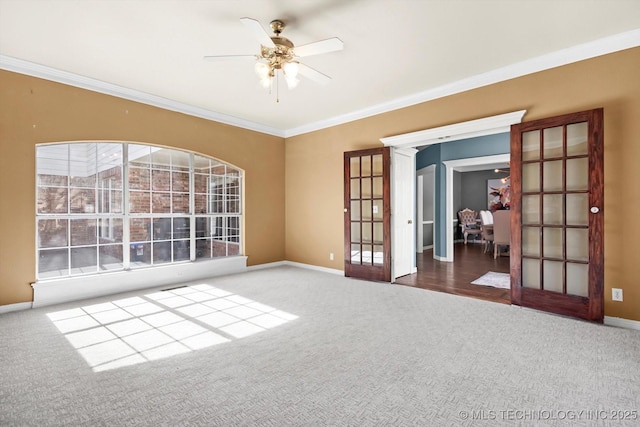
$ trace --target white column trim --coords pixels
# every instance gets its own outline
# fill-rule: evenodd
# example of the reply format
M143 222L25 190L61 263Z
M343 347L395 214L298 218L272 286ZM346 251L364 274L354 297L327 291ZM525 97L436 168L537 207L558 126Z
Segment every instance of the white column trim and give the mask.
M385 146L398 147L412 147L423 146L482 136L508 132L512 124L520 123L527 110L520 110L514 112L467 121L439 127L427 129L420 131L382 138L380 140Z

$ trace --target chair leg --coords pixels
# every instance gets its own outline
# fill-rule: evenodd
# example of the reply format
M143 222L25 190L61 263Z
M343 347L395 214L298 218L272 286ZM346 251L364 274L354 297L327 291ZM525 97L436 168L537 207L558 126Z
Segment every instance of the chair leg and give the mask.
M494 259L497 259L498 249L499 244L498 246L498 244L494 242Z
M462 233L464 234L464 243L466 246L467 242L467 239L468 233L466 232Z

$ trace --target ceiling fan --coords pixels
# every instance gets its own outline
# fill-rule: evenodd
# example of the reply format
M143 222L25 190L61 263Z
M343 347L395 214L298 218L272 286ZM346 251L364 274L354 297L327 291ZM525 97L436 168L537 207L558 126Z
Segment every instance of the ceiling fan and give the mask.
M213 61L235 59L256 58L255 71L259 78L262 86L271 91L275 79L277 88L280 71L284 77L289 89L295 88L299 82L298 74L318 83L327 84L332 78L298 61L299 58L342 50L344 45L340 39L335 37L299 46L295 46L290 40L280 36L286 25L283 21L278 19L271 21L270 26L274 34L270 36L258 21L251 18L246 17L239 19L254 35L260 44L260 54L248 55L228 55L204 56L204 60Z

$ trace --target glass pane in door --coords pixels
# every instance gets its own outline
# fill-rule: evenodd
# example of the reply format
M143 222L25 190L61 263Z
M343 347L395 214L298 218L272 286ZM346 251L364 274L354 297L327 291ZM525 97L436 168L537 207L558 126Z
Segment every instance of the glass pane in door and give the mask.
M382 154L372 155L373 171L373 175L376 176L382 176L383 174L383 158Z
M532 160L540 159L540 131L536 130L534 131L524 132L522 135L522 161Z
M359 244L356 244L352 243L351 246L351 263L354 264L362 264L362 259L361 248Z
M567 212L566 217L566 225L579 225L588 226L588 220L589 207L588 202L588 194L584 193L577 194L566 194L566 208Z
M543 263L543 281L545 290L550 291L561 293L563 292L563 263L558 261L551 261L545 260Z
M568 159L566 162L566 186L568 191L575 191L588 190L588 176L589 170L587 158L579 158L575 159Z
M371 157L369 156L363 156L361 159L361 176L365 177L366 176L370 176L371 174Z
M537 163L530 163L522 165L522 192L535 192L540 191L540 164L536 162Z
M543 256L546 258L562 258L563 243L562 228L555 228L545 227L543 233Z
M373 193L372 193L374 198L382 198L383 196L383 178L381 177L374 177L373 180Z
M580 296L584 297L588 297L588 285L589 281L588 276L588 265L568 262L566 266L567 286L567 294Z
M351 213L350 217L352 221L358 221L361 217L360 203L362 203L358 200L354 201L353 199L350 203L351 209L350 208Z
M373 224L373 242L376 244L381 245L383 242L383 227L381 222L377 222Z
M543 198L543 223L547 225L562 225L563 223L564 212L563 211L563 196L560 194L551 194L549 195L544 195Z
M537 259L524 258L522 261L522 286L527 288L540 289L540 261Z
M543 155L545 159L562 157L563 153L563 129L562 125L557 127L547 128L543 130Z
M360 180L356 178L357 179L351 179L351 187L350 189L351 199L359 199L360 197Z
M364 221L370 221L372 218L372 204L371 200L362 200L362 210L361 217L360 219Z
M372 194L372 179L370 178L362 178L361 181L361 188L362 198L371 198Z
M372 237L373 239L372 232L373 232L370 223L365 223L367 224L363 224L362 231L362 242L371 243L373 242Z
M358 157L351 157L350 160L350 176L353 177L359 177L360 175L360 158Z
M540 224L540 214L539 210L540 204L540 196L536 195L529 196L522 196L522 224Z
M527 256L540 257L540 227L522 227L522 254Z
M374 245L374 250L373 263L376 265L382 265L384 260L384 255L383 246L381 245Z
M566 230L567 248L566 246L567 255L567 259L582 261L589 261L589 250L588 229L584 228L572 228Z
M582 155L587 155L588 151L588 122L583 122L572 124L567 126L567 156Z
M361 235L361 224L358 222L352 222L351 225L351 240L354 241L359 242L362 240Z
M563 189L562 168L562 161L548 161L543 163L543 191L560 191Z

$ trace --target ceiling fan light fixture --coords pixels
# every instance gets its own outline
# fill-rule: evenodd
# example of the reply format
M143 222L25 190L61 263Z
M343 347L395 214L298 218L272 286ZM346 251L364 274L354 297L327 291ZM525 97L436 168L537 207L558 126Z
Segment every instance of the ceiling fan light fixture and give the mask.
M211 61L239 58L253 58L258 59L254 66L254 70L259 80L261 86L270 91L274 88L277 96L280 76L284 78L289 89L294 89L300 81L299 74L320 84L327 84L332 78L304 64L297 61L298 58L343 50L343 44L341 40L335 37L303 45L296 48L292 41L281 35L286 26L284 21L278 19L271 21L270 26L274 34L270 36L258 21L252 18L244 17L239 20L252 32L260 45L259 55L227 55L205 56L204 59Z
M285 79L289 90L296 88L298 84L301 81L296 77L292 77L285 73Z
M259 61L258 63L257 61L254 68L257 75L261 80L265 78L268 78L271 71L271 67L268 63Z
M299 66L298 62L294 61L292 62L288 62L283 65L283 70L287 78L296 79L299 70Z
M270 76L268 75L260 79L260 85L265 89L270 90L272 86L273 78L273 76Z

